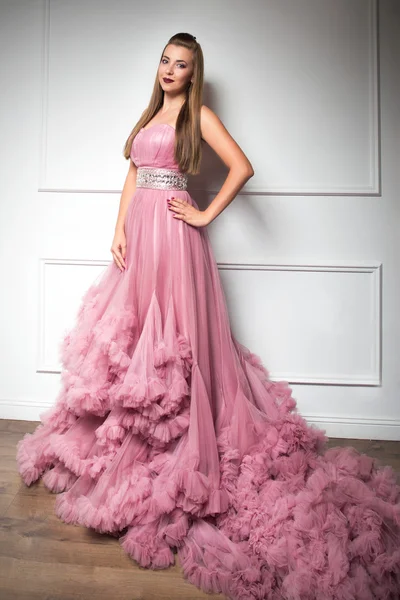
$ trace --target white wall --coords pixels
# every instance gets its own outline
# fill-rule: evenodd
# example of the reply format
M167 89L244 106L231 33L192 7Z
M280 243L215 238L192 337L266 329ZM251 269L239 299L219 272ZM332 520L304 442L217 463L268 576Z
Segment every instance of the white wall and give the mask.
M400 95L400 2L391 0L315 0L204 0L200 8L196 0L175 1L173 5L156 0L142 3L125 0L0 0L1 138L0 218L2 335L0 418L34 419L55 401L59 388L58 342L73 321L82 293L107 265L122 185L128 166L121 153L126 137L149 100L161 49L172 34L187 30L199 39L205 56L205 101L218 115L251 160L256 173L232 204L208 227L228 299L232 328L240 341L262 357L273 378L289 380L302 415L334 436L400 440L399 366L400 346L399 285ZM202 174L192 179L189 190L199 203L211 201L227 173L210 150L204 157Z

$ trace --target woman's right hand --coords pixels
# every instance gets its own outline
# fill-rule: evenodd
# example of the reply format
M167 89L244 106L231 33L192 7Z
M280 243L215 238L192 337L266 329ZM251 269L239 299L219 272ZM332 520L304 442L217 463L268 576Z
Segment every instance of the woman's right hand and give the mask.
M126 268L125 262L126 250L127 245L126 242L126 236L124 231L118 229L115 233L111 248L111 252L113 256L113 259L118 268L122 271Z

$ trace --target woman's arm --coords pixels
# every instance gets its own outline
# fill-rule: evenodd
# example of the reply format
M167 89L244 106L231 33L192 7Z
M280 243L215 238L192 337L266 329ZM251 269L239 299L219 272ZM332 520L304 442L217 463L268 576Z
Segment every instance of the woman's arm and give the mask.
M246 182L254 175L254 171L250 162L239 146L226 129L221 121L213 111L204 105L201 107L201 129L203 138L218 155L229 169L228 175L220 190L213 200L204 212L209 223L215 219L233 200Z
M133 163L132 159L129 159L129 167L128 171L121 196L119 210L116 224L115 228L115 232L124 231L124 223L125 217L130 201L132 198L136 189L136 182L137 168Z
M120 270L123 271L126 267L125 259L126 255L126 246L127 248L126 237L124 227L124 223L127 210L136 188L136 180L137 168L130 158L129 170L127 174L121 196L119 209L113 242L110 250L113 256L113 260Z

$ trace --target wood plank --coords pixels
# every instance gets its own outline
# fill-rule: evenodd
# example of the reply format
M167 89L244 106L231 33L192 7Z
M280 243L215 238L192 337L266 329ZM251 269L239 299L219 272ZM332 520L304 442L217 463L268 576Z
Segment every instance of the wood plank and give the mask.
M183 579L177 571L172 569L152 571L133 566L131 570L116 567L92 566L71 563L67 564L38 562L34 559L24 560L2 556L0 560L0 598L17 600L20 593L25 599L30 592L32 598L67 600L87 600L92 597L98 600L109 600L114 597L120 600L176 600L223 599L222 595L204 594L194 586Z

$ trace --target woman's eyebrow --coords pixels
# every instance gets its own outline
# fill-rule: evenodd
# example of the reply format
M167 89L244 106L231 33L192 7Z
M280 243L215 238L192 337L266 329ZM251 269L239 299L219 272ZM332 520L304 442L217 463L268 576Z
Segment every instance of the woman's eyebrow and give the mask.
M187 62L182 59L177 59L176 62L185 62L185 63ZM164 54L163 57L167 58L169 61L169 57L168 56Z

